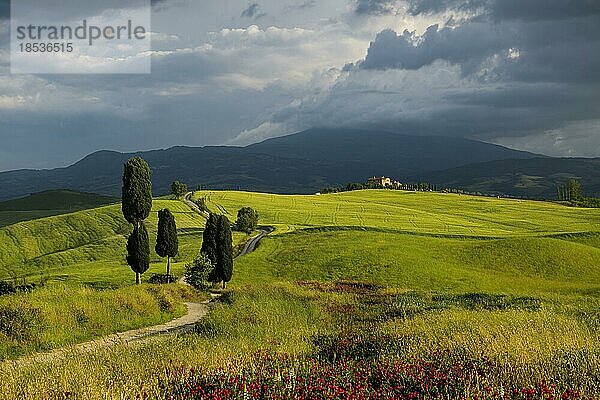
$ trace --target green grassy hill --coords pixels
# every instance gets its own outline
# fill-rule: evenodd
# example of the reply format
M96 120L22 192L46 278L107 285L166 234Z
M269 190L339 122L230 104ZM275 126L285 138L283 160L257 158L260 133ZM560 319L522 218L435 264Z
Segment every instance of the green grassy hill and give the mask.
M276 226L279 233L302 228L326 226L376 228L420 234L488 237L533 236L567 233L600 232L600 210L569 208L553 203L454 195L455 194L422 193L380 190L369 190L317 196L291 196L242 192L196 192L196 198L205 197L208 205L214 212L221 212L233 219L242 204L255 208L261 214L261 223Z
M359 191L319 196L291 196L234 192L210 192L196 193L196 197L205 197L208 205L213 211L232 216L239 207L245 205L259 210L261 224L276 226L276 233L264 240L258 252L238 261L235 282L250 283L259 279L273 282L307 280L334 281L344 280L373 282L408 289L462 292L471 291L514 293L585 293L600 289L600 210L571 208L552 203L475 197L446 194L387 191Z
M131 280L131 272L125 262L125 252L126 236L131 229L122 216L119 204L95 209L19 223L0 229L0 279L7 279L13 276L21 277L26 276L33 280L44 275L54 280L67 280L84 282L96 285L107 284L124 284ZM152 249L154 245L158 209L170 208L177 220L181 243L181 260L187 260L194 257L201 244L201 236L205 220L180 201L154 200L152 213L147 222L151 236ZM161 261L154 254L152 272L161 272L164 268ZM176 269L181 265L176 264Z
M91 209L118 202L117 198L88 193L84 193L67 190L53 190L44 192L33 194L23 198L0 202L0 227L10 225L15 223L37 219L45 217L70 213L81 210Z
M53 280L81 282L96 286L118 286L130 284L133 276L125 261L126 251L126 238L131 228L122 216L120 204L116 204L99 208L24 222L0 228L0 281L17 277L35 281L43 277ZM181 201L154 199L151 215L146 222L149 229L151 245L151 268L146 277L153 273L164 273L165 261L160 259L154 252L159 209L169 208L175 216L178 228L180 254L174 261L173 270L175 274L181 274L185 262L193 260L201 246L202 234L206 220ZM235 233L235 242L239 243L245 240L246 234Z
M237 192L197 192L196 197L205 197L209 208L234 220L238 209L247 205L260 211L260 225L273 225L277 230L262 241L255 252L236 261L231 286L207 317L198 324L195 334L159 338L136 346L122 346L41 366L0 368L5 377L0 384L0 392L8 398L54 398L70 392L76 398L143 397L150 393L161 398L185 393L203 381L221 383L256 373L276 373L272 380L260 380L280 386L284 370L298 376L322 377L310 366L323 362L335 371L334 381L342 385L353 383L335 361L345 355L363 371L372 371L372 363L388 370L423 359L427 368L449 368L448 382L457 389L443 398L490 398L488 390L513 392L534 387L543 381L556 385L554 399L570 388L596 398L600 391L597 375L600 365L600 210L571 208L551 203L496 199L453 195L383 191L364 191L321 196L290 196ZM12 270L35 277L44 274L60 279L102 286L126 286L134 277L123 261L127 230L118 206L112 206L12 225L0 229L0 273L9 276ZM204 219L179 202L156 199L148 224L154 237L158 208L170 207L178 221L182 254L178 261L192 258L199 248ZM74 316L85 301L48 307L32 300L44 293L38 291L23 296L50 315L66 308ZM121 299L140 293L139 288L121 288L101 294L120 299L116 304L129 305ZM163 272L164 262L154 257L152 271ZM424 390L419 377L409 376L407 382L416 382L416 390ZM249 386L244 384L236 393L241 399ZM381 381L361 375L364 383ZM416 398L437 398L434 392ZM10 304L20 304L21 298L13 297ZM267 368L254 368L269 359ZM78 326L68 317L67 326ZM236 234L236 243L246 238ZM62 290L58 284L47 290ZM117 317L114 326L124 325Z
M276 230L259 252L239 262L238 282L252 281L259 272L265 280L334 279L385 280L409 287L428 278L428 285L438 282L441 288L455 287L457 291L472 285L482 289L508 291L522 287L513 285L521 278L531 277L545 282L531 283L532 287L549 288L573 287L569 282L587 282L580 289L587 290L598 284L600 210L571 208L551 203L471 197L445 194L384 191L363 191L319 196L291 196L236 192L198 192L195 197L205 197L208 205L213 211L225 214L233 221L239 208L249 205L259 211L262 224L275 226ZM125 241L130 228L121 215L120 205L109 206L15 224L0 229L0 279L19 277L39 278L45 276L53 280L68 280L97 285L119 285L129 282L131 273L125 262ZM205 220L180 201L156 200L147 223L154 242L158 209L169 208L175 214L180 234L180 255L175 261L175 271L180 272L184 261L192 260L200 247ZM153 255L152 272L163 271L163 261ZM236 243L243 241L246 235L236 234Z

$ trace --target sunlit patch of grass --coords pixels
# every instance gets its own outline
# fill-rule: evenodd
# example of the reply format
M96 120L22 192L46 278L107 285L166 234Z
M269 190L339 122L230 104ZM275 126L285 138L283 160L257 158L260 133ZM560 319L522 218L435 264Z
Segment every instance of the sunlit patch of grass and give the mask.
M141 287L130 287L112 290L96 290L85 287L70 285L54 285L39 289L29 294L24 293L0 297L0 359L11 358L37 351L44 351L81 342L113 333L163 323L186 313L184 301L206 298L194 292L191 288L173 284L162 286L145 285Z
M302 231L265 238L256 251L236 262L233 284L245 284L259 280L265 282L312 280L323 282L348 280L368 282L416 290L432 290L451 293L460 292L510 293L516 295L535 295L541 293L583 294L600 287L600 249L557 239L541 238L518 238L487 240L426 237L391 232L333 230L324 232Z
M77 355L46 365L32 365L16 370L2 369L5 378L0 384L0 393L31 398L48 398L68 392L74 398L132 397L147 396L164 398L174 387L163 385L172 379L173 367L184 366L185 371L201 369L213 372L220 368L237 368L239 360L246 359L252 366L259 362L245 356L256 352L283 353L303 359L302 365L311 365L317 357L326 361L323 351L338 354L333 360L351 355L356 362L365 362L374 357L388 363L409 363L420 360L436 361L436 354L449 354L451 362L468 369L470 360L484 360L489 369L478 387L482 392L487 385L498 388L537 386L542 379L593 396L600 389L595 372L600 364L599 334L560 306L556 308L552 300L543 300L539 307L529 309L529 301L513 297L474 295L467 293L437 298L435 293L414 293L356 282L307 283L303 282L238 287L227 293L207 318L200 323L195 334L157 338L136 345L100 350L91 354ZM414 315L398 318L380 318L387 307L395 308L402 301L415 309ZM449 306L441 310L429 309L437 301ZM185 383L188 375L182 371L179 382Z
M215 212L225 213L233 219L241 206L250 206L259 212L262 224L273 225L278 228L275 234L306 227L343 226L392 229L399 231L438 234L476 236L495 236L499 237L558 233L600 231L600 211L570 208L552 203L477 197L435 193L419 193L383 190L371 190L314 196L282 195L227 191L195 192L195 198L206 198L208 207Z

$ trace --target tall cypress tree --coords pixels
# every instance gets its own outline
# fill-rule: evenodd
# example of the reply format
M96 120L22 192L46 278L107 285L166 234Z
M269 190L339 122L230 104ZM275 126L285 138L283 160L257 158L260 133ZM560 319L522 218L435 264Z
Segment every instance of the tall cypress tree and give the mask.
M127 262L136 274L136 283L139 284L141 280L141 274L145 273L149 267L149 258L150 252L148 234L143 222L148 216L151 210L152 204L152 194L151 171L146 161L138 157L134 157L127 161L124 167L122 193L122 211L125 219L133 225L134 229L128 240L127 247Z
M178 253L178 242L176 222L174 217L168 208L158 212L159 218L157 240L155 248L156 253L161 257L167 257L167 267L166 271L168 284L170 282L170 262L172 257L176 257Z
M122 193L122 211L126 220L135 226L137 226L148 217L152 206L152 194L151 171L146 161L139 157L134 157L127 161L124 167Z
M202 244L201 253L205 254L214 265L216 265L217 259L217 241L218 221L219 217L215 214L211 213L207 221L203 235L203 240Z
M224 216L219 216L217 226L217 250L216 275L223 283L223 289L225 289L228 282L231 281L233 273L233 256L232 235L230 221Z
M150 263L150 254L148 233L146 228L142 221L134 230L128 239L127 246L127 262L128 264L136 274L136 284L141 284L141 275L145 273L149 269Z

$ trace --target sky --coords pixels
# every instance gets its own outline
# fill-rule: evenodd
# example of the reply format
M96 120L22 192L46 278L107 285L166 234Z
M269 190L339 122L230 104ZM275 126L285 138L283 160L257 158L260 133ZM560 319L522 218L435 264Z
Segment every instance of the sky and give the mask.
M384 129L404 134L458 136L553 156L600 157L600 0L321 0L152 0L152 51L140 52L139 56L151 58L152 74L102 75L97 74L11 75L9 9L7 0L0 2L0 170L64 167L97 150L136 151L176 146L243 145L316 127ZM93 3L98 14L113 6L114 0Z

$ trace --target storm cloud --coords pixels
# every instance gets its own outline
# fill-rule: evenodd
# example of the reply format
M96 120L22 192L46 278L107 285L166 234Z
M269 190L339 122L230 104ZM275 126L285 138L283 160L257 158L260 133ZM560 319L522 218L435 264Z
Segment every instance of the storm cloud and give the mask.
M192 2L181 0L154 1L152 75L99 76L95 75L57 76L10 75L7 46L8 21L0 21L0 141L0 169L63 166L97 149L133 150L189 145L245 144L314 127L374 128L418 135L443 135L473 138L549 155L600 156L600 2L588 0L434 0L261 0L259 4L245 0ZM8 16L7 1L0 0L0 18Z
M356 5L355 12L358 14L381 15L387 15L392 13L394 9L395 1L393 0L357 0Z

